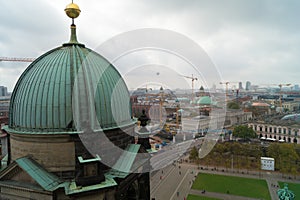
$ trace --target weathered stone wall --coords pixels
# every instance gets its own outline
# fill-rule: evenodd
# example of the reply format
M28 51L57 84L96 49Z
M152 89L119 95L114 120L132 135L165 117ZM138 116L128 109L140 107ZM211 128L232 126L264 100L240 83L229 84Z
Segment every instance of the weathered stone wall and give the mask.
M53 200L53 197L51 193L47 192L33 192L32 190L26 189L16 188L1 186L0 189L0 199L3 200L42 200L40 199L47 200Z
M69 135L41 135L43 134L37 135L21 135L11 134L10 140L11 144L11 157L12 161L18 158L26 156L32 156L40 164L44 167L51 172L75 171L75 147L74 142L70 139Z

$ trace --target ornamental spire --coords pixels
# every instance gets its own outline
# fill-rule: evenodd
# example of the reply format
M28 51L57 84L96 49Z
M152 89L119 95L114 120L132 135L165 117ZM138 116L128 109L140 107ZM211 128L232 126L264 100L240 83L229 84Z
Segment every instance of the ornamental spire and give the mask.
M72 19L71 30L71 34L69 44L78 44L76 33L76 25L74 23L74 19L78 17L80 14L81 10L80 10L78 5L74 3L73 4L73 0L72 1L72 3L68 4L65 9L65 11L68 17Z

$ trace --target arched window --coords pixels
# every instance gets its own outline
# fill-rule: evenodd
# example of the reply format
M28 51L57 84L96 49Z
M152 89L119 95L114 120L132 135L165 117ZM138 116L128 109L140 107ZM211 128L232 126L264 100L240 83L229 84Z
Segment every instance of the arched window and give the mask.
M295 137L293 141L295 143L297 143L297 139Z
M295 129L294 132L295 137L297 137L298 133L298 130Z

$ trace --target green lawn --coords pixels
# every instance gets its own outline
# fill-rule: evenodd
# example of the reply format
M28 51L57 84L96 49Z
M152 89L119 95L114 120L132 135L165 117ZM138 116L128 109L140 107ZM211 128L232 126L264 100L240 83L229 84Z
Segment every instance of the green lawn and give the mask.
M281 189L282 188L284 187L284 183L287 183L288 185L289 190L293 191L293 192L295 195L295 199L296 199L300 198L300 184L293 183L283 182L278 182L279 185Z
M250 197L271 200L270 194L269 193L267 184L265 180L246 178L237 177L220 175L200 173L197 177L192 187L192 189L196 189L201 190L205 189L207 191L221 193L227 193L240 196Z
M221 199L207 197L194 195L190 194L189 194L187 198L187 200L219 200Z

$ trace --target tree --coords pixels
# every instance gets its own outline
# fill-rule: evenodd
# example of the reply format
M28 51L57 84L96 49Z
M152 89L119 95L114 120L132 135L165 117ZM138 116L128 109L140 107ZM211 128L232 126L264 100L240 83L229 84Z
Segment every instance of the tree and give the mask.
M266 154L267 152L267 156L275 159L275 168L276 170L280 169L281 165L281 155L280 144L278 143L271 143L267 149Z
M271 143L267 150L267 156L271 157L275 159L275 167L276 169L281 171L283 174L290 173L295 174L297 170L297 164L296 164L299 159L299 156L296 150L297 145L296 147L294 144L282 143L284 144L276 143Z
M247 126L243 125L239 125L239 126L234 127L233 134L234 137L243 138L245 140L249 140L251 138L256 138L256 132L251 128Z
M231 101L232 102L228 102L227 107L230 109L240 109L240 105L238 103Z

